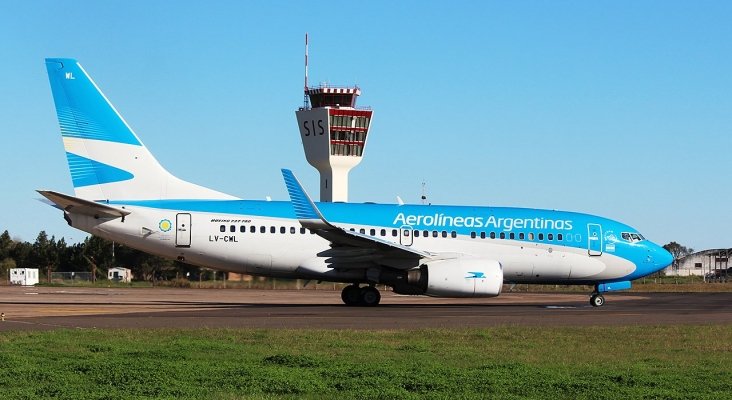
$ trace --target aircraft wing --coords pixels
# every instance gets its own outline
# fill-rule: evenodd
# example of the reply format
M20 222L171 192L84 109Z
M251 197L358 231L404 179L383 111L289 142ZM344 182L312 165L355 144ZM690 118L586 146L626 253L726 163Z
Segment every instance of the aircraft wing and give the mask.
M131 213L130 211L113 207L95 202L52 191L38 190L37 192L52 202L54 206L64 211L84 215L91 216L97 218L123 218Z
M431 259L436 256L431 253L339 227L326 220L292 172L286 169L281 169L295 213L302 226L308 228L331 243L331 249L317 254L321 256L329 257L326 261L335 268L345 269L360 268L366 268L376 263L399 269L409 269L419 265L421 259Z

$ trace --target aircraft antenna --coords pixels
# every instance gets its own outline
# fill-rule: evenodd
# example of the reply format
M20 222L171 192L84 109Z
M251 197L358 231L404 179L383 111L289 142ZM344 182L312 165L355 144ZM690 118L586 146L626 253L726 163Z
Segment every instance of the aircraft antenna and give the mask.
M421 199L422 205L425 205L427 200L426 191L426 183L424 180L422 183L422 190Z
M308 92L308 34L306 31L305 36L305 59L304 57L305 66L304 73L305 71L304 82L304 104L303 109L310 109L309 99Z

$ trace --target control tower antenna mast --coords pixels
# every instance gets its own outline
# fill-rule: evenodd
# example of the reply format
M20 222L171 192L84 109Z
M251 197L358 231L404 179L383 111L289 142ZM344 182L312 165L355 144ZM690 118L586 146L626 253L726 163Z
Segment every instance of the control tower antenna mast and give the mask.
M305 36L305 66L304 89L304 102L303 109L308 109L310 108L308 92L308 34L306 31Z

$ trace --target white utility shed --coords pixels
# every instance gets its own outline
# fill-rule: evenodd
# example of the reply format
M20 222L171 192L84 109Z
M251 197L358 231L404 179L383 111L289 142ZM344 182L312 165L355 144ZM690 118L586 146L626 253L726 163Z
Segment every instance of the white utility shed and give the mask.
M112 281L127 283L131 282L132 278L132 273L130 269L126 268L119 267L115 267L108 270L108 279Z
M35 268L14 268L10 270L10 285L16 285L31 286L39 283L39 270Z

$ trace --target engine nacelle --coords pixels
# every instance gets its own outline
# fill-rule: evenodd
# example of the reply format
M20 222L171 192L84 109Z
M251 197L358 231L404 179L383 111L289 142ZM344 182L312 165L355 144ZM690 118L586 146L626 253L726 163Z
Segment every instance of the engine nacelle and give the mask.
M396 293L407 294L422 294L437 297L495 297L501 293L503 282L503 272L501 264L495 260L468 257L449 260L431 262L422 266L418 269L411 270L407 272L406 282L401 282L393 286Z

